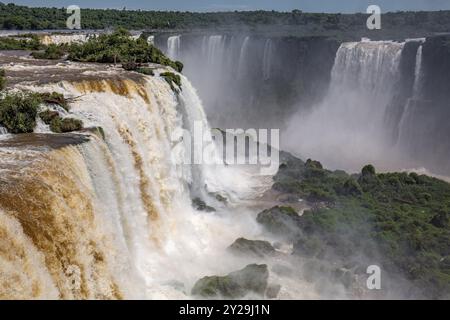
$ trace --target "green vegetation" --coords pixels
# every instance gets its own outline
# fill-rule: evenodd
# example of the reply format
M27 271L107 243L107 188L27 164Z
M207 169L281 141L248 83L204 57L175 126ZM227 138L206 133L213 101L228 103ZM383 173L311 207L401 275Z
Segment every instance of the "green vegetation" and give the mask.
M60 94L56 92L47 92L43 93L38 94L43 103L57 105L61 107L67 111L71 110L70 109L68 100L65 98L63 94Z
M0 37L0 50L39 50L43 48L43 44L42 46L39 39L36 35L29 35L26 37L17 36L15 37L6 36L4 37Z
M58 105L69 111L68 103L64 96L55 92L49 93L12 92L11 92L2 93L0 100L0 125L4 127L11 133L32 133L36 125L36 119L39 108L42 103ZM83 129L83 124L81 120L70 118L61 118L57 111L47 110L39 113L39 117L48 125L53 132L58 133L69 132Z
M268 283L269 272L268 271L267 265L259 265L253 264L247 266L241 270L233 272L225 276L215 276L205 277L197 281L192 290L193 295L207 298L222 297L232 299L244 298L249 293L257 294L259 296L264 296Z
M4 69L0 69L0 91L4 89L6 86L6 76L5 71Z
M67 50L67 46L66 45L62 45L50 44L42 51L37 51L32 53L31 55L36 59L46 59L55 60L62 59L65 54Z
M171 72L166 72L159 74L163 77L173 90L175 90L174 84L181 88L181 77Z
M58 117L53 118L50 123L50 128L52 132L59 133L64 133L76 131L81 130L83 127L83 123L81 120L72 118L62 118Z
M263 256L271 255L275 253L275 249L273 247L270 243L266 241L256 240L250 240L243 238L239 238L227 249L237 254L248 256L265 257Z
M47 110L39 113L39 117L41 118L44 123L50 126L50 130L55 133L64 133L68 132L77 131L83 129L83 122L80 120L72 118L62 118L57 111ZM97 130L100 134L104 134L101 128Z
M273 188L308 200L312 208L301 217L288 214L289 219L282 219L279 208L267 210L258 216L258 221L267 226L280 226L280 221L284 222L281 229L268 228L273 232L284 233L288 224L295 232L296 241L295 250L297 254L319 258L332 257L346 267L361 267L362 255L369 261L376 261L383 269L392 274L399 272L425 297L438 298L450 297L450 184L434 178L413 173L387 173L377 174L374 167L370 165L363 168L361 174L351 176L342 171L331 171L323 169L319 162L309 160L305 163L300 160L291 159L280 166Z
M367 32L365 25L368 14L332 14L308 13L297 10L289 12L261 11L201 13L189 12L165 12L157 11L98 9L82 9L82 29L102 29L120 27L137 30L154 29L207 29L212 27L225 29L230 27L237 28L260 28L265 26L270 29L288 30L296 34L353 33ZM68 16L64 8L33 8L11 4L0 4L0 28L11 30L15 29L26 30L65 29ZM403 12L387 13L383 15L383 29L372 33L373 34L412 32L419 32L423 37L425 32L447 32L450 25L450 11L437 11L435 12Z
M86 62L111 63L120 63L124 64L125 68L129 70L137 69L143 63L155 63L174 68L176 71L181 72L183 67L182 62L175 62L166 57L159 49L150 44L145 40L141 38L135 40L131 38L127 30L119 28L113 34L103 34L97 37L89 39L86 43L80 44L73 44L69 46L68 51L69 54L68 59L73 61Z
M0 100L0 125L4 126L10 133L32 133L36 125L36 115L41 101L38 95L30 93L24 93L20 92L18 93L9 93L4 95Z

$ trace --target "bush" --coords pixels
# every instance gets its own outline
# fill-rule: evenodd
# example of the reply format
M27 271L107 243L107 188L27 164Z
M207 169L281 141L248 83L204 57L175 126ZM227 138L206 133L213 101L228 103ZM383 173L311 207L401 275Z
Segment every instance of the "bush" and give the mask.
M153 69L146 67L142 67L137 69L136 68L136 72L140 73L145 75L154 76L154 72Z
M0 101L0 124L6 128L7 128L10 133L32 133L36 125L36 121L37 111L42 101L38 95L27 93L11 93L5 95Z
M44 51L40 51L34 52L30 55L36 59L43 59L56 60L60 59L66 54L67 50L67 45L60 45L50 44L50 45L46 47Z
M171 72L165 72L160 74L166 81L167 82L168 82L172 89L173 90L175 89L174 84L181 88L181 77Z
M63 119L58 116L58 117L53 118L50 124L50 128L52 132L59 133L64 133L81 130L83 127L83 122L80 120L72 118L65 118Z
M67 111L69 111L69 105L67 100L63 95L56 92L50 92L52 93L45 92L47 93L39 93L40 98L41 98L44 103L57 105L61 107Z
M4 69L0 69L0 90L3 90L6 86L6 78Z
M155 63L171 67L180 73L183 68L183 63L172 61L167 57L157 48L150 44L144 38L131 39L129 32L124 29L119 29L111 34L103 34L97 37L89 39L86 43L80 44L72 44L69 48L69 60L84 62L113 63L122 63L126 70L134 70L138 68L139 64L144 63Z
M0 50L39 50L43 47L40 42L39 38L35 35L28 35L27 38L21 37L0 37Z
M59 118L59 113L56 111L47 110L42 112L41 113L40 111L39 116L45 124L50 125L53 119L58 118Z

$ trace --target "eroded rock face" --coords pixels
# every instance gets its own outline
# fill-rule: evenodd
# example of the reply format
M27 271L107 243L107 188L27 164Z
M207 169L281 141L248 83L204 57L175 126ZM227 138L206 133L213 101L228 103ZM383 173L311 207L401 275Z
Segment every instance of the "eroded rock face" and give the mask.
M199 296L206 298L222 297L223 298L235 299L242 298L249 294L255 294L262 297L264 295L268 285L268 280L269 274L267 265L263 264L262 265L252 264L241 270L233 272L225 276L211 276L205 277L197 281L192 290L192 295Z
M266 241L256 240L250 240L243 238L238 238L229 248L229 250L236 254L243 255L248 255L253 256L262 257L274 254L276 252L274 248L270 243Z

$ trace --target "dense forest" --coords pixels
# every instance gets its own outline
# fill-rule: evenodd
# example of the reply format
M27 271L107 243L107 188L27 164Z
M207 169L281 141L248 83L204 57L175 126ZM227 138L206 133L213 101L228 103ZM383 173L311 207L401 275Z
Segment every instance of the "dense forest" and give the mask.
M217 29L236 28L274 30L296 34L336 34L352 32L367 31L366 24L368 14L340 14L306 13L296 9L291 12L259 11L203 13L187 12L170 12L131 10L93 9L81 9L81 23L83 29L100 29L122 27L138 30L144 29L173 30L213 28ZM65 29L68 15L65 8L36 8L0 3L0 28L6 30L28 30ZM450 11L436 11L434 12L399 12L383 14L382 30L377 33L386 32L393 34L400 32L410 34L414 31L425 35L432 33L448 32L450 28Z

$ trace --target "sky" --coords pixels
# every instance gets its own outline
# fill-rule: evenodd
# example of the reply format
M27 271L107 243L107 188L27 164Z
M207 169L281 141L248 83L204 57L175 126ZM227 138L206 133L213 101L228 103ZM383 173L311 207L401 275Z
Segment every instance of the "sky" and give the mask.
M106 0L101 1L95 0L0 0L6 3L12 2L16 4L43 7L66 7L70 5L78 5L82 8L110 8L121 9L125 7L129 9L160 10L187 11L219 11L242 10L266 10L289 11L295 9L299 9L308 12L340 12L344 13L359 12L365 12L369 5L379 5L383 12L403 10L450 10L450 0L124 0Z

